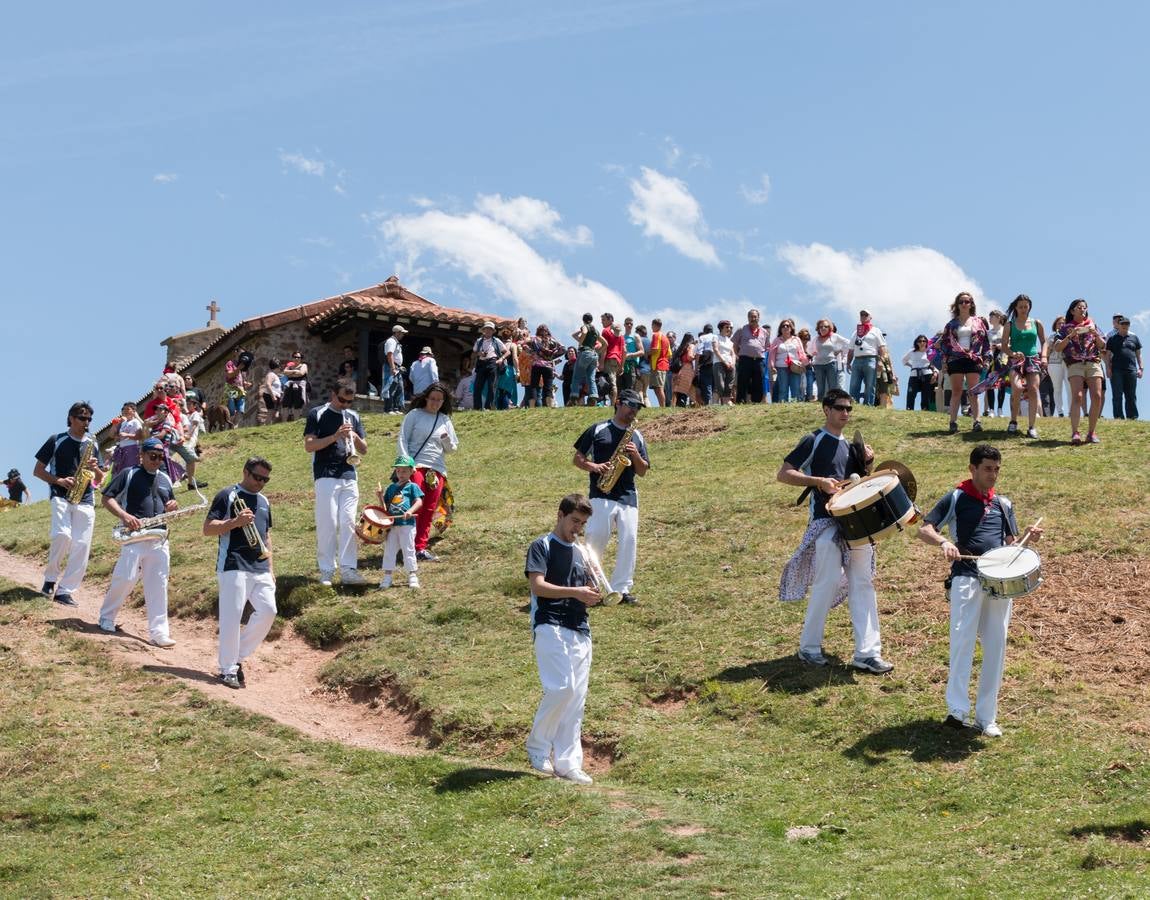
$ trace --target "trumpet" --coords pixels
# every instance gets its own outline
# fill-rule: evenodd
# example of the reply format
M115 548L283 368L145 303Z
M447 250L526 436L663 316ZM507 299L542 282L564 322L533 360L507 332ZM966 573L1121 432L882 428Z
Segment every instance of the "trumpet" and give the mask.
M361 456L355 451L354 430L345 440L343 449L348 465L356 467L361 463ZM343 415L344 424L352 424L354 420L349 410L344 410Z
M249 546L253 549L259 549L258 559L262 561L268 559L271 554L254 522L243 526L243 534ZM245 501L237 494L231 503L231 510L233 517L237 517L245 510L249 509Z
M592 579L593 585L601 595L600 605L611 606L619 604L623 598L621 592L613 591L609 582L604 573L597 555L586 541L585 537L581 535L577 537L576 543L581 552Z

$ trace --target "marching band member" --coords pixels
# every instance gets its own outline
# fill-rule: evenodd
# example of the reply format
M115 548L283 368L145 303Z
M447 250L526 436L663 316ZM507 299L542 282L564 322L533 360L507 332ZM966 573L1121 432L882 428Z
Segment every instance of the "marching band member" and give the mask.
M553 531L535 540L528 549L524 571L531 587L531 619L534 648L543 694L526 745L531 768L540 775L556 775L581 786L594 783L582 768L581 728L592 657L592 645L587 609L602 599L593 585L583 556L575 546L576 539L593 516L592 502L578 493L562 497Z
M275 580L271 553L270 534L272 515L269 500L261 493L270 478L271 464L261 457L251 457L245 463L241 482L219 491L215 496L202 528L204 536L218 536L217 574L219 589L219 676L224 685L236 690L245 684L242 662L256 650L267 635L276 615ZM246 626L240 627L245 604L250 602L254 611Z
M36 453L34 476L49 484L51 509L50 546L41 593L66 606L78 606L72 595L79 587L87 568L95 519L93 484L101 483L104 476L102 460L94 438L87 435L87 429L94 413L90 403L81 401L71 405L67 418L68 430L49 438ZM82 463L91 476L80 497L69 496L77 491L77 479Z
M976 444L969 457L970 477L939 501L924 520L917 536L927 544L941 548L944 557L952 562L949 584L950 616L950 670L946 693L948 712L944 726L963 729L970 710L969 685L976 639L982 643L983 657L976 697L974 727L990 738L1003 734L996 721L998 695L1002 681L1012 600L982 591L976 560L959 558L963 555L977 556L995 548L1014 544L1019 533L1012 503L994 490L1001 468L1001 451L988 444ZM1039 540L1043 529L1034 526L1030 530L1031 539ZM948 526L953 540L944 539L940 531Z
M624 390L619 392L613 419L593 424L583 432L575 443L574 465L590 474L590 502L595 514L587 534L587 541L601 560L613 529L617 532L617 550L615 564L610 580L612 590L622 593L624 603L637 604L637 598L631 593L637 557L638 519L638 497L634 477L645 476L650 467L647 448L641 433L633 426L643 402L638 393L632 390ZM612 459L623 469L614 485L606 493L598 486L599 478L609 469ZM620 443L627 437L628 429L632 434L625 444Z
M825 421L823 427L805 436L785 459L776 477L780 483L812 488L809 524L798 550L784 568L780 585L780 600L799 601L809 590L810 594L797 657L810 665L823 666L830 664L821 647L829 610L846 596L856 644L850 666L874 674L886 674L894 667L881 657L881 638L874 584L875 552L873 545L850 549L826 507L827 499L840 490L840 484L854 474L863 475L874 454L868 446L863 455L856 452L842 434L854 406L848 392L832 387L821 400Z
M349 459L367 453L364 428L358 416L350 407L354 400L354 386L342 381L332 392L330 402L313 409L307 415L304 434L304 448L313 455L313 476L315 480L315 513L318 566L321 584L330 586L338 563L342 584L359 585L368 583L358 572L357 546L355 532L359 493L356 469Z
M159 527L165 530L148 539L123 544L99 613L99 628L106 633L114 633L116 614L142 576L151 645L167 649L175 645L169 634L167 595L170 555L165 525ZM103 506L133 532L141 528L141 520L176 510L175 489L170 477L161 470L165 461L164 445L159 439L149 438L141 444L141 464L117 474L103 491Z

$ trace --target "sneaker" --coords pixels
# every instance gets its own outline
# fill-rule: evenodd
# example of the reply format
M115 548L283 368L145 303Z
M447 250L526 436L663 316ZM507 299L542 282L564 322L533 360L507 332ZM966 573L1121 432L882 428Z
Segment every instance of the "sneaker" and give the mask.
M985 418L995 418L996 416L995 412L991 410L986 410L988 411L984 411L983 416Z
M588 786L593 784L593 779L581 769L575 769L562 773L556 772L557 777L565 779L579 785Z
M1082 438L1080 433L1076 431L1072 434L1071 442L1072 446L1078 446L1082 444Z
M320 584L324 586L332 586L333 576L332 572L320 571Z
M66 594L56 594L53 599L58 604L69 607L78 607L79 603L70 595Z
M222 684L233 689L239 689L241 684L237 673L220 673L218 677Z
M98 619L98 626L102 632L109 634L113 634L119 630L119 626L116 625L114 621L106 619Z
M529 762L532 769L536 774L545 777L551 777L555 775L555 771L552 763L549 758L540 758L529 754Z
M408 578L408 587L411 588L416 589L420 588L420 585L418 577L416 573L411 573Z
M200 489L208 487L208 482L204 481L190 481L188 484L188 490L191 491Z
M634 605L639 605L639 600L635 595L629 592L623 592L620 602L621 604Z
M416 560L423 562L438 562L439 558L437 555L426 549L416 551Z
M392 587L393 583L392 575L387 574L382 577L379 586L382 589L388 589Z
M982 432L983 428L981 421L977 420L972 423L972 431L977 432Z
M956 434L958 431L958 425L956 421L950 421L948 430L950 434Z
M40 590L41 594L47 597L52 597L56 583L51 581L45 581Z
M1095 432L1089 432L1086 439L1087 443L1095 444L1099 444L1102 442Z
M992 722L984 724L976 721L975 726L984 736L994 738L1001 737L1003 732L996 722Z
M246 681L242 665L242 663L237 665L237 670L236 675L238 682L241 686L246 686Z
M1032 427L1027 429L1026 436L1031 439L1038 439L1039 435L1037 429Z
M951 713L947 715L946 719L944 720L943 727L958 730L962 730L966 727L962 718Z
M805 651L800 649L797 654L798 658L802 661L813 666L824 667L829 665L829 661L825 655L821 651Z
M1018 424L1016 420L1011 420L1008 425L1006 430L1008 434L1013 434L1018 432Z
M176 645L176 641L166 636L161 637L155 637L150 640L150 644L161 649L168 649Z
M362 585L367 584L366 580L356 569L343 569L341 572L341 583L346 586L349 585Z
M854 668L874 674L886 674L893 670L894 666L890 663L877 656L863 658L854 657L850 664Z

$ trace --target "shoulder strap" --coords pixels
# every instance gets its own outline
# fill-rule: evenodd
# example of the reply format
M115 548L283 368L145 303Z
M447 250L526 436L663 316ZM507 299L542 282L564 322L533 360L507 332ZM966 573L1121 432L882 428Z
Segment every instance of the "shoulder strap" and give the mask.
M949 527L953 538L957 538L956 527L956 509L958 500L963 494L961 489L955 487L950 496L950 503L946 515L940 522L937 531Z
M808 456L797 468L805 474L811 474L809 468L818 449L823 439L829 436L830 433L820 428L811 433L815 435L814 443Z

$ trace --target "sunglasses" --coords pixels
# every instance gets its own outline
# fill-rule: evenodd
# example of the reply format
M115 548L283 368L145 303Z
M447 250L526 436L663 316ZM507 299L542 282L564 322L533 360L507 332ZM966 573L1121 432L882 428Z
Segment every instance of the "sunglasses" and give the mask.
M144 455L149 459L155 461L159 461L164 459L164 454L161 452L149 452Z
M974 302L973 301L968 299L966 299L958 301L958 305L970 305Z
M354 401L354 397L350 398L346 398L338 395L336 397L336 401L342 405L351 405Z
M852 412L853 407L849 405L834 404L831 408L836 411L848 413Z
M254 472L248 469L247 473L250 477L260 483L266 483L270 480L270 476L266 475L261 475Z
M79 421L88 422L92 421L92 416L72 416Z
M635 410L641 409L642 404L635 401L629 400L624 400L619 402L623 405Z

